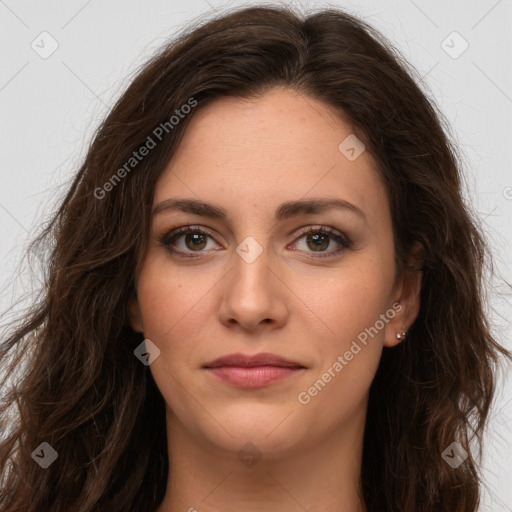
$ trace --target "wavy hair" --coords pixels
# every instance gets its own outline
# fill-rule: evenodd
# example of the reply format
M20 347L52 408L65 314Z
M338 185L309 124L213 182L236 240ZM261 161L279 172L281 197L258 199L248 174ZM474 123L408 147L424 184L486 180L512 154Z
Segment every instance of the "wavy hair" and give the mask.
M156 509L165 494L168 470L164 401L148 369L132 353L144 338L130 328L126 306L135 293L134 278L145 253L155 183L175 152L190 120L202 107L220 97L254 98L276 87L287 87L323 102L350 123L375 160L388 196L392 215L397 272L403 272L413 247L421 246L423 261L420 311L403 344L385 349L370 392L361 478L367 512L475 512L479 502L480 470L469 446L475 441L480 447L495 389L495 371L504 349L492 334L485 313L484 282L488 250L476 217L462 198L462 161L442 114L421 86L421 78L389 41L362 19L333 7L305 15L285 6L241 8L188 26L142 66L96 131L85 158L62 200L35 242L51 247L41 294L21 321L9 323L0 350L3 394L0 421L6 428L0 441L1 512L32 512L147 511ZM470 456L460 467L452 468L442 459L442 451L457 440ZM58 459L45 470L33 461L32 453L44 441L57 451ZM150 136L156 144L143 159L130 161ZM5 382L23 365L23 373L8 389Z

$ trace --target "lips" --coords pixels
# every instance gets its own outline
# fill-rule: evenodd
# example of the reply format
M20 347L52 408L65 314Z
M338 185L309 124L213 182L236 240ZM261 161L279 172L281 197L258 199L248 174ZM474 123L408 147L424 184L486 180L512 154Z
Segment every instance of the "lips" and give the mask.
M242 388L255 388L262 387L301 373L307 368L298 363L270 353L263 353L250 356L242 354L232 354L218 358L206 364L202 367L210 374L223 383Z
M264 353L253 355L246 355L238 353L220 357L204 365L205 368L215 368L227 366L246 367L271 366L289 368L305 368L301 364L270 353Z

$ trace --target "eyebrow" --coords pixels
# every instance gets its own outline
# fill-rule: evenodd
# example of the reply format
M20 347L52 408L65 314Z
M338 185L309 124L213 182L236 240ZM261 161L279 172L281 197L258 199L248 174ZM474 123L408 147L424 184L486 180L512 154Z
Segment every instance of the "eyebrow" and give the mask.
M319 214L325 211L333 209L340 209L355 213L368 223L367 219L363 211L355 205L349 202L339 198L313 198L305 200L288 201L281 204L276 210L275 215L275 219L279 221L304 214ZM224 220L228 218L228 212L221 207L216 205L195 199L181 198L169 198L157 204L153 210L152 215L154 216L162 212L170 210L178 210L184 212L217 219Z

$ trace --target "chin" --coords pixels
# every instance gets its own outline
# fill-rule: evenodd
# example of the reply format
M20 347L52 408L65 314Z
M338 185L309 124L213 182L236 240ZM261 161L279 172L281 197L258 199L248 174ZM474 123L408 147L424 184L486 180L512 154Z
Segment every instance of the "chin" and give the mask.
M220 427L205 433L210 442L217 445L223 449L234 452L239 452L248 442L253 445L268 458L276 458L283 456L292 451L298 446L304 444L305 439L301 439L301 427L296 424L298 416L289 413L294 409L276 405L272 406L261 404L244 406L234 406L232 410L216 416L220 424L224 426L226 430Z

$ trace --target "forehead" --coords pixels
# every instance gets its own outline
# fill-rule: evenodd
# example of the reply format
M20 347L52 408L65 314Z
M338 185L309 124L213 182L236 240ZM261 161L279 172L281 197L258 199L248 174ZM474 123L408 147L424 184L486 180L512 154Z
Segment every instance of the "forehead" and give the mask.
M177 150L157 184L154 199L155 204L170 197L194 197L231 206L241 214L249 203L261 207L280 204L285 200L296 200L310 196L336 196L355 203L369 214L378 216L387 205L385 190L374 168L376 163L368 152L364 150L354 161L346 157L344 140L353 141L353 129L329 106L311 97L290 89L278 88L256 98L247 99L231 98L219 98L195 113L183 137Z

